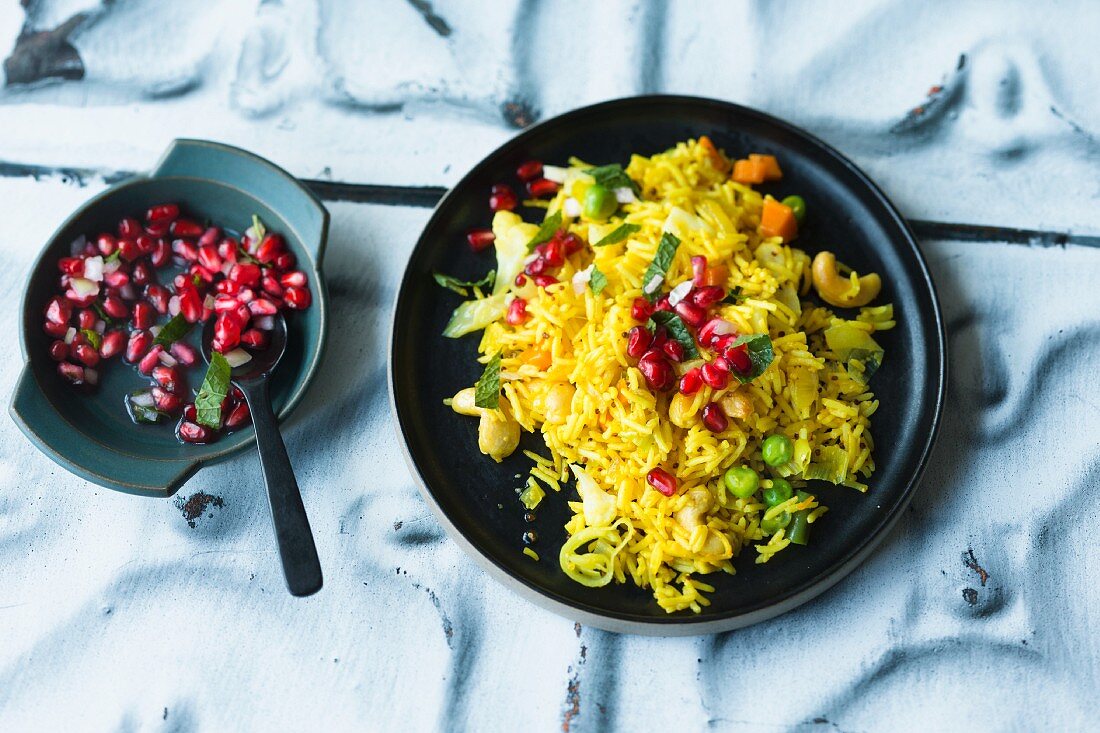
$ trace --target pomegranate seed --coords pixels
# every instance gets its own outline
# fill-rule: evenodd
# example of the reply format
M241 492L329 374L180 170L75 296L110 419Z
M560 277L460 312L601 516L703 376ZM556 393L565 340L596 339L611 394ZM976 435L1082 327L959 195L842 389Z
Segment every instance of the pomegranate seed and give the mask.
M202 319L203 311L203 304L198 292L194 287L187 287L180 294L180 312L188 322L193 323L197 322Z
M60 362L58 365L58 372L61 377L67 381L75 385L83 384L85 380L85 375L84 368L78 365L68 362Z
M169 262L171 258L172 252L171 246L164 239L158 239L153 251L150 256L150 261L153 266L158 268L166 266Z
M505 184L497 184L493 186L489 200L489 207L493 212L504 210L512 211L518 203L517 196L511 187Z
M715 390L722 390L728 385L729 379L729 375L728 370L721 367L714 362L705 363L701 368L701 376L704 383Z
M118 248L118 242L116 238L109 234L104 233L99 235L96 242L98 252L105 257L114 253Z
M566 256L573 254L581 250L584 245L583 241L576 235L572 233L567 233L562 238L562 244L563 244Z
M146 289L145 296L151 306L161 315L167 314L168 310L168 305L171 294L165 287L158 285L149 285Z
M181 239L174 239L171 245L172 251L179 257L185 261L190 262L194 262L198 257L199 251L196 245L187 240Z
M703 383L700 368L696 367L687 371L681 378L679 384L679 391L685 395L691 395L696 393L701 388Z
M746 346L743 344L739 346L728 348L723 352L724 357L728 360L730 367L738 373L743 375L751 372L752 368L752 362L747 350Z
M285 248L285 243L281 235L273 233L269 233L264 237L256 251L255 258L263 263L272 263L275 259Z
M235 263L227 276L232 280L243 286L255 286L260 282L261 272L259 265L247 263Z
M685 354L684 346L679 342L675 340L668 340L663 346L663 350L666 356L672 361L677 363L682 362Z
M161 387L170 392L175 393L180 392L184 385L177 369L162 365L158 365L153 367L151 374L154 381Z
M541 161L535 160L530 160L523 163L517 168L516 173L517 178L524 182L532 180L541 176L543 169L543 165Z
M170 221L176 219L179 215L179 207L175 204L162 204L151 207L146 213L145 217L147 222L155 222Z
M125 357L128 362L135 363L141 360L146 354L152 344L153 338L148 332L142 331L134 331L131 334L127 344Z
M660 468L654 468L646 475L647 483L660 493L666 496L673 496L678 489L678 484L677 479L666 471Z
M236 314L232 312L222 312L217 317L215 324L215 342L221 346L216 350L223 351L231 350L236 347L240 342L241 328L241 324L238 320Z
M724 289L718 286L703 286L691 294L691 300L693 304L701 308L707 308L719 302L725 297L725 293Z
M722 433L728 428L728 418L717 403L712 402L708 404L703 408L702 415L702 420L707 429L715 433Z
M527 277L523 273L519 273L516 277L514 281L516 287L524 287L527 282Z
M208 270L216 272L220 271L223 263L215 245L205 245L199 249L197 261L200 265Z
M146 354L142 357L138 363L138 371L144 375L150 375L155 367L160 364L159 358L163 350L163 346L158 344L152 346Z
M215 285L215 291L220 294L229 295L233 295L239 291L240 287L237 283L227 279L219 280Z
M646 298L640 297L634 300L631 310L631 314L633 319L640 322L645 322L651 317L654 311L653 305Z
M733 331L733 327L731 323L720 318L713 318L705 323L698 331L697 335L697 339L700 344L704 346L711 347L715 345L720 337L729 334Z
M134 284L140 286L144 286L155 281L153 271L150 265L144 262L138 262L134 264L131 273L131 279Z
M660 352L652 350L641 357L638 363L638 367L650 388L654 390L663 390L669 387L674 380L674 375L671 367Z
M284 293L284 289L276 278L270 275L265 275L262 279L261 284L264 292L276 297L282 297Z
M260 297L248 303L248 309L251 314L255 316L272 315L278 312L278 309L272 301L266 298Z
M655 331L653 340L650 346L650 350L662 351L664 345L668 339L668 331L662 326L658 326Z
M105 333L102 340L99 351L100 355L103 359L108 359L113 357L122 352L126 345L126 338L123 332L119 330L113 330Z
M140 251L143 255L152 253L155 248L158 237L142 234L136 239L136 243Z
M178 430L178 437L185 442L192 443L204 443L208 441L210 437L210 431L205 427L190 421L186 420L180 423Z
M58 266L60 271L72 277L82 277L84 273L84 260L79 257L63 257L58 260Z
M54 360L60 362L65 361L69 354L69 346L61 339L53 341L50 345L49 350L50 357Z
M524 271L527 275L536 276L544 273L548 265L544 257L538 255L537 257L526 264Z
M79 361L88 367L95 367L100 362L100 356L97 350L88 343L77 343L72 349L72 355Z
M146 235L155 238L163 237L169 233L171 223L166 221L164 222L159 222L146 224L144 231Z
M235 311L241 304L238 299L228 295L219 295L215 298L213 308L216 312L229 311Z
M639 359L645 354L653 340L653 335L643 326L639 325L631 328L628 333L628 340L626 349L626 353L632 358Z
M166 389L159 387L153 387L151 392L155 405L157 409L170 414L176 413L182 407L182 398L176 394Z
M120 239L127 239L131 240L142 234L142 229L140 224L135 218L124 218L119 222L118 229L118 234Z
M495 234L489 229L482 228L472 230L467 233L466 238L469 245L473 251L478 252L483 250L490 246L495 240Z
M132 324L135 329L142 330L150 328L154 324L156 313L156 309L146 301L140 301L134 304L132 314Z
M130 283L130 276L128 270L121 268L109 273L105 273L104 278L104 285L109 288L120 288L124 287Z
M240 246L236 239L229 237L222 239L222 231L217 227L208 227L199 238L196 245L198 247L219 243L231 242L234 249Z
M667 295L663 295L655 302L654 307L655 311L673 311L673 308L670 303Z
M112 319L121 320L128 318L130 314L130 309L119 297L112 295L107 295L102 304L103 309Z
M538 287L545 288L558 282L557 278L550 275L541 274L533 276L533 281Z
M685 300L678 302L674 310L688 325L697 328L703 325L706 320L706 314L705 310Z
M233 312L230 315L234 316L236 321L242 329L251 318L251 313L246 305L241 305Z
M173 236L196 238L203 235L204 229L197 223L192 220L182 218L174 221L171 225L170 231Z
M188 273L191 277L192 284L196 282L196 277L203 283L212 283L218 271L216 270L213 271L200 264L195 263L189 268Z
M194 347L182 341L177 341L171 345L170 350L171 355L176 359L178 363L185 367L194 365L198 359L198 354Z
M559 186L556 182L543 178L538 178L527 183L527 189L530 195L537 198L543 196L552 195L557 192Z
M69 328L66 323L58 323L47 321L43 325L43 329L45 333L56 338L61 338L65 336Z
M707 267L707 257L700 255L691 257L691 262L693 274L693 285L697 288L704 286Z
M136 241L132 239L125 238L120 240L119 245L119 250L121 259L126 262L131 262L140 257L142 253Z
M267 332L255 328L251 328L242 332L240 339L241 344L253 349L263 349L267 347L269 341L269 337Z
M511 325L518 325L523 323L527 317L526 310L527 300L517 297L510 303L506 316L506 322Z
M93 293L85 296L81 296L71 289L65 291L65 297L74 305L78 307L84 307L89 306L96 300L97 294Z
M224 421L226 429L232 430L248 424L251 418L249 409L247 403L243 402L238 402L227 414Z
M275 257L274 264L277 270L284 271L293 268L296 264L296 258L294 254L290 252L284 252Z
M307 280L305 274L300 271L291 271L283 274L280 278L280 283L284 288L291 287L302 287L306 286Z
M242 390L238 387L232 386L229 394L234 400L239 401L245 401L245 396Z
M56 324L67 325L72 315L72 307L69 302L59 297L54 297L49 302L45 310L45 316L48 322Z
M185 420L194 422L197 418L197 412L194 403L188 403L184 405L183 412L183 416Z
M544 257L548 266L555 268L560 267L564 264L565 260L564 248L560 240L555 239L545 244Z
M77 320L78 328L83 329L93 329L97 320L97 314L92 309L83 309L78 312Z

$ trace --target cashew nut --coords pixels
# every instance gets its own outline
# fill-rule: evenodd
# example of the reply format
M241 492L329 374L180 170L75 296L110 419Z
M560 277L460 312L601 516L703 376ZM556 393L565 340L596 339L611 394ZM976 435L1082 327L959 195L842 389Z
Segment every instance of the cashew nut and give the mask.
M812 264L812 282L819 296L827 303L834 306L847 308L865 306L877 296L881 289L881 278L874 272L861 277L853 272L851 277L845 277L840 274L835 254L827 251L821 251L815 257Z
M561 424L565 422L571 412L571 403L576 390L570 383L560 383L549 389L544 399L545 413L547 422L554 424Z
M673 514L675 520L689 532L704 524L704 517L711 507L712 503L712 494L705 488L700 487L690 490L687 494L687 500L684 506Z
M721 397L718 401L720 406L725 414L730 418L745 419L752 415L754 411L754 406L750 397L740 390L734 390Z
M473 387L460 390L452 399L451 406L454 411L460 414L480 417L478 432L478 442L480 450L498 462L512 453L518 446L520 434L520 425L512 416L507 402L502 400L499 409L493 410L477 407L475 403L475 391Z

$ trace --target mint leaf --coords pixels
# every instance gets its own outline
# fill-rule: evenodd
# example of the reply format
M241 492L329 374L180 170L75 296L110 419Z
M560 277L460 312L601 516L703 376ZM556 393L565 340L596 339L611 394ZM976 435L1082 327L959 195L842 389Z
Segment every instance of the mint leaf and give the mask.
M664 232L658 246L654 259L647 269L642 280L642 289L645 296L651 303L657 299L662 284L680 243L680 239L670 232ZM659 275L660 281L654 281Z
M744 335L737 338L733 345L735 346L746 345L752 365L750 372L746 375L739 374L735 369L730 371L741 383L748 383L762 374L774 359L774 353L772 343L768 335L764 334Z
M537 245L548 242L561 227L562 219L561 211L557 211L545 218L537 232L527 244L527 251L531 253Z
M589 280L589 285L593 293L600 294L608 284L608 280L605 274L593 265Z
M592 245L594 247L602 247L618 243L624 240L641 229L639 225L628 223L624 223Z
M497 409L499 405L500 379L501 353L497 352L488 362L482 375L475 386L475 405L482 408Z
M192 330L193 324L188 322L181 314L177 314L170 319L161 329L155 338L153 344L167 347L186 336Z
M90 329L81 329L80 332L93 348L97 350L101 347L102 340L101 334L94 330Z
M744 297L742 294L740 287L734 287L720 302L724 304L738 304Z
M257 215L253 214L252 217L252 225L253 233L255 234L257 242L262 241L266 234L266 227Z
M691 332L687 325L678 314L670 311L656 311L649 320L655 325L651 330L655 330L657 325L664 326L671 338L679 342L684 347L684 360L700 359L700 355Z
M488 274L480 280L476 281L463 281L456 278L437 271L433 271L433 277L436 283L464 297L468 295L466 288L471 287L491 288L495 280L495 270L490 270Z
M120 249L116 249L116 250L106 257L104 259L104 264L115 262L119 260L121 255Z
M585 172L592 176L597 183L609 189L624 188L630 188L636 195L640 194L640 188L625 172L620 164L610 164L589 169Z
M195 401L196 415L196 423L218 430L221 426L221 405L229 390L231 368L223 355L219 352L213 351L208 369Z

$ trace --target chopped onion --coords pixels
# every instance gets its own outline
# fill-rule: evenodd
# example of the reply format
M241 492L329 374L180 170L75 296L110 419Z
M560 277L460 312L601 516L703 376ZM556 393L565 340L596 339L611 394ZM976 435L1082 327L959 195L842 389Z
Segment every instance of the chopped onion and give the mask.
M565 215L572 218L576 218L580 216L582 212L582 207L580 203L576 198L570 197L565 199L562 209Z
M534 253L526 257L523 261L523 265L525 269L527 265L532 263L539 258L538 253Z
M692 281L688 280L679 284L672 289L669 294L669 304L674 307L686 297L691 291L693 287Z
M226 277L228 277L232 269L236 263L227 259L223 264L221 268L221 273Z
M254 318L252 322L255 327L260 330L271 331L274 327L274 317L269 315L256 318Z
M130 395L130 400L133 405L140 407L152 407L154 404L154 399L150 391L147 390L134 393L135 394Z
M94 369L85 367L84 374L84 378L86 383L95 386L98 382L98 372Z
M148 329L155 339L159 334L162 327L158 325L154 325Z
M136 293L131 283L127 283L119 288L119 295L125 300L132 300L136 299Z
M87 243L87 239L84 235L80 235L71 243L70 252L73 257L83 254L85 248Z
M546 179L560 184L565 182L568 169L562 167L547 165L543 165L543 177Z
M664 280L664 276L660 274L656 274L643 288L643 292L647 294L652 294L657 292Z
M103 271L105 274L109 274L115 272L121 267L121 263L120 259L116 258L109 261L105 261Z
M586 268L575 273L572 279L572 285L575 294L581 295L589 283L594 265L594 264Z
M617 201L621 204L637 202L637 199L632 189L628 187L620 187L613 190Z
M84 259L84 278L95 282L99 282L103 280L104 270L104 259L100 256L95 256Z
M204 300L204 308L208 310L213 310L215 303L215 299L213 295L207 294Z
M64 342L67 344L71 344L74 339L77 332L74 327L69 327L66 332L64 338Z
M99 292L99 284L88 279L84 278L70 278L70 286L77 295L83 298L88 296L97 295Z
M177 360L170 355L167 351L162 351L158 357L161 363L165 366L169 367L173 367L177 365Z
M238 348L225 353L224 356L231 367L235 368L252 360L252 356L242 349Z
M179 296L173 296L169 299L168 308L169 314L172 316L178 315L181 311L180 300Z
M101 319L95 322L94 326L94 330L98 333L102 335L105 331L106 327L106 323Z

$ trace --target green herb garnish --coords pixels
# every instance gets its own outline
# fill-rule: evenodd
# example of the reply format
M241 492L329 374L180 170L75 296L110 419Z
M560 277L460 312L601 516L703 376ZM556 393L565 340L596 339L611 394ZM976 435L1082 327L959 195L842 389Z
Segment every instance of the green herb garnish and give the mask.
M538 245L549 241L560 228L562 221L561 211L557 211L545 218L537 232L527 244L527 251L530 252Z
M656 311L650 319L652 325L650 330L655 331L658 325L665 327L670 337L678 342L683 346L685 360L699 359L700 355L691 332L686 324L678 314L670 311Z
M608 284L608 277L593 265L592 268L589 279L589 286L594 294L600 294Z
M609 189L624 188L628 188L633 191L636 195L640 194L640 188L625 172L620 164L610 164L588 169L585 171L595 179L597 183Z
M734 286L729 292L720 302L724 304L738 304L744 297L740 287Z
M742 335L735 340L734 346L745 345L753 367L748 374L743 375L734 370L730 371L741 383L748 383L762 374L774 359L774 353L771 340L767 334L756 334L754 335Z
M212 351L209 366L195 401L196 415L196 423L215 429L221 428L221 405L229 390L231 368L225 357L220 352Z
M878 352L867 349L855 348L849 352L848 361L848 372L850 376L857 376L865 383L871 378L881 365L881 360L882 352ZM861 373L851 365L851 360L857 360L863 365L863 369Z
M624 223L592 245L594 247L602 247L618 243L626 239L631 235L641 229L639 225L628 223Z
M437 284L454 292L464 297L468 295L467 288L477 287L484 288L492 288L496 274L494 270L490 270L488 274L480 280L476 281L463 281L456 278L437 271L433 272L433 277Z
M97 350L99 349L102 343L102 338L101 334L94 330L90 329L81 329L80 332L93 348Z
M121 253L120 249L116 249L116 250L106 257L104 259L104 264L106 264L118 261L120 259Z
M480 408L497 409L499 405L500 379L501 353L497 352L488 362L482 375L475 385L475 405Z
M113 318L105 311L100 302L96 301L92 305L94 309L102 320L103 320L110 325L118 325L124 322Z
M191 330L194 324L190 323L184 318L182 314L178 314L174 316L163 326L154 339L153 344L167 347L186 336Z
M642 280L642 290L646 298L651 302L656 300L660 291L660 287L674 258L676 251L680 243L680 239L670 232L664 232L658 246L657 251L652 262L647 269Z
M266 227L257 215L253 214L252 217L252 228L257 242L262 241L266 234Z

